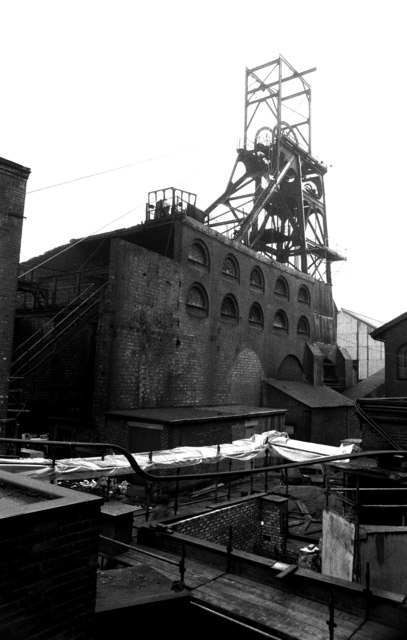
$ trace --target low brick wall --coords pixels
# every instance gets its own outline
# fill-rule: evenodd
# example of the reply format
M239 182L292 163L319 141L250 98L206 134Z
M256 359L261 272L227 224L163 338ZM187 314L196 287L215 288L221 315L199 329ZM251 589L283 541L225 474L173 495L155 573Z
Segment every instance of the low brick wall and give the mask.
M173 525L174 531L188 535L224 546L228 545L230 531L232 536L232 547L251 552L258 543L258 539L261 532L260 524L261 504L259 498L250 497L236 503L230 503L226 506L207 513L186 519Z
M171 527L175 532L217 544L226 548L231 544L232 548L268 557L275 557L275 555L285 551L285 547L287 532L287 517L288 501L286 497L263 494L257 494L251 496L240 498L223 505L214 505L212 511L206 512L171 523Z
M74 640L86 640L94 637L94 618L99 527L101 498L28 479L22 479L10 473L0 472L0 636L2 640L61 640L67 638Z

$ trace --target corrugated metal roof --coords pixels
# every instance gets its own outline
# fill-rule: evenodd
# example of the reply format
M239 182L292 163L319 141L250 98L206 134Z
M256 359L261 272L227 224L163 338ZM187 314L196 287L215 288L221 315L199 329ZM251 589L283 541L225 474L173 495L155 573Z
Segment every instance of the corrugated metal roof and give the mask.
M339 311L345 313L364 323L373 328L376 328L382 325L384 323L381 321L372 319L372 318L362 315L346 309L343 308Z
M289 396L311 408L319 408L347 406L354 406L354 401L324 385L314 386L304 382L296 381L291 381L271 379L263 381L270 386Z

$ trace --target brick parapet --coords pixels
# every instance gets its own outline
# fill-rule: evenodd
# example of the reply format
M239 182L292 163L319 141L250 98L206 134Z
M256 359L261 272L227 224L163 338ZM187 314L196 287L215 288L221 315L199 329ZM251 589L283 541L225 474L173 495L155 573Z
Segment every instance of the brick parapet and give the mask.
M0 488L17 497L23 494L31 497L32 502L21 507L18 501L1 510L0 519L0 637L16 640L50 640L61 637L82 640L92 639L96 588L96 579L101 499L37 481L19 479L3 471L0 475Z

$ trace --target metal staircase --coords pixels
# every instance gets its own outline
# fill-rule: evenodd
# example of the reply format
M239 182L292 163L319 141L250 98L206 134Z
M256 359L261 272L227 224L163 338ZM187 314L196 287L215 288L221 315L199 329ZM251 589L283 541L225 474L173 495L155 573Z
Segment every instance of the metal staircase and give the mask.
M102 285L90 284L75 298L59 311L44 325L16 348L10 368L10 381L28 376L67 344L82 327L97 316L97 310L108 282L104 282Z

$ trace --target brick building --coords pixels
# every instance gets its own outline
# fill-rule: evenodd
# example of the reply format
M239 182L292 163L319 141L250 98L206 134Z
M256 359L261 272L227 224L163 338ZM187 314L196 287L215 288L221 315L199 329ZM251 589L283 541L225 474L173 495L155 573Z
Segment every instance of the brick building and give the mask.
M71 428L70 437L87 432L88 437L111 437L105 427L107 413L153 408L242 405L260 408L262 401L262 380L271 378L307 381L312 385L327 383L342 389L351 384L349 357L336 347L334 308L331 285L264 256L204 225L196 209L188 215L178 213L133 227L86 238L55 249L26 263L23 268L28 275L19 280L19 301L16 320L16 344L12 375L22 377L24 402L31 410L31 429L45 431L44 425L58 437L58 427Z
M372 338L380 343L384 344L385 358L385 396L390 397L403 396L407 396L407 313L405 313L375 329L370 334Z
M297 381L266 379L263 385L263 402L265 406L272 407L284 406L286 408L285 425L284 429L292 437L300 440L324 444L339 444L339 440L359 437L359 422L354 410L354 401L324 385L315 386Z
M17 277L20 254L20 250L25 198L26 184L30 170L16 163L0 158L0 304L1 308L0 327L0 435L4 435L7 416L9 385L9 373L12 350L15 307L16 307Z

